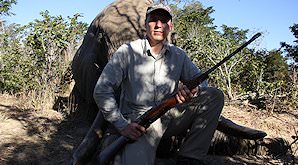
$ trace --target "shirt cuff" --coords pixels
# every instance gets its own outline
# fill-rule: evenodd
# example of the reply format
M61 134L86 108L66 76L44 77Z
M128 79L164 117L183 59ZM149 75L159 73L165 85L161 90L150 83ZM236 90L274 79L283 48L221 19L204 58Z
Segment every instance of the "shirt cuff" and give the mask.
M112 123L117 129L121 131L122 130L130 123L121 115L119 119L117 120L112 122Z

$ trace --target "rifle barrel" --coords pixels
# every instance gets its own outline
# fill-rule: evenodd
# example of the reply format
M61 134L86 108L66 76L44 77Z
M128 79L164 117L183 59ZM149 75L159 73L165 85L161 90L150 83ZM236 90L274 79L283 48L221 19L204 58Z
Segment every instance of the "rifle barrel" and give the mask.
M159 105L156 107L152 108L142 115L135 122L139 124L147 128L150 126L151 122L152 123L164 114L170 109L175 106L178 102L175 97L176 96L172 96L164 101ZM127 137L121 136L119 138L115 140L112 144L106 147L99 155L96 160L99 165L109 164L108 163L117 153L120 149L130 142L131 141ZM245 47L260 36L261 34L262 33L258 33L253 36L253 37L238 48L237 49L214 66L196 78L192 80L188 83L186 84L189 89L193 89L194 88L200 84L205 80L207 79L209 74L221 65L228 60L237 53L239 52Z
M216 64L211 68L199 76L199 77L192 80L187 83L187 87L190 89L192 89L199 85L196 84L201 84L204 80L208 78L208 75L216 69L221 65L227 61L236 54L241 51L241 50L252 42L260 36L261 36L261 33L257 33L249 40L243 44L229 55Z

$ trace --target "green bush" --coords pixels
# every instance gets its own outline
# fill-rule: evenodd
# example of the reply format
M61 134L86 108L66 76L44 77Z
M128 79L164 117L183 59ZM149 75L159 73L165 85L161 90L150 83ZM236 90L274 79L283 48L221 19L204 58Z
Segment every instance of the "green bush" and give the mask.
M87 28L87 23L78 22L79 14L74 15L74 17L68 17L67 20L59 16L50 16L48 11L41 12L43 20L36 20L24 26L15 25L5 26L5 30L0 33L0 40L2 43L0 49L0 87L1 92L8 92L12 94L25 94L32 93L32 91L38 91L39 94L35 96L37 100L44 97L40 95L50 95L48 94L58 92L59 86L62 82L61 81L76 51L82 40Z

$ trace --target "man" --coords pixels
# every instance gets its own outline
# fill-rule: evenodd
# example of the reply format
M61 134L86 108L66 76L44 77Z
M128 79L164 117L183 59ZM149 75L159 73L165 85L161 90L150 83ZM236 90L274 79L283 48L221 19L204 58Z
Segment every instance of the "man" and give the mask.
M189 129L179 152L177 164L196 164L207 152L214 132L217 126L219 116L223 106L223 95L221 91L214 88L208 87L206 82L193 89L189 89L183 84L196 77L201 74L200 70L193 64L184 51L173 45L168 43L167 37L173 28L171 11L169 7L162 4L154 4L147 9L145 22L146 32L146 39L140 39L121 46L114 54L104 69L96 85L94 92L94 98L105 119L113 126L106 134L103 146L113 139L117 133L136 141L128 145L114 158L114 164L137 165L144 164L153 165L155 160L155 152L161 137L167 138L181 133ZM152 124L147 130L133 121L148 110L158 105L164 100L174 95L179 103L178 105ZM119 106L116 101L115 91L121 87Z

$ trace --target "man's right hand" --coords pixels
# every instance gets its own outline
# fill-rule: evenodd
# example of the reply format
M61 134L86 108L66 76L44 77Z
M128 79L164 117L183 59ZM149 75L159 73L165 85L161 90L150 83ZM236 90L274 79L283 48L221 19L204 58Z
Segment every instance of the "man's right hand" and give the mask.
M122 135L129 138L133 140L137 140L140 136L144 134L146 131L145 127L142 126L136 123L131 123L129 124L125 127L125 128L120 131L121 135Z

